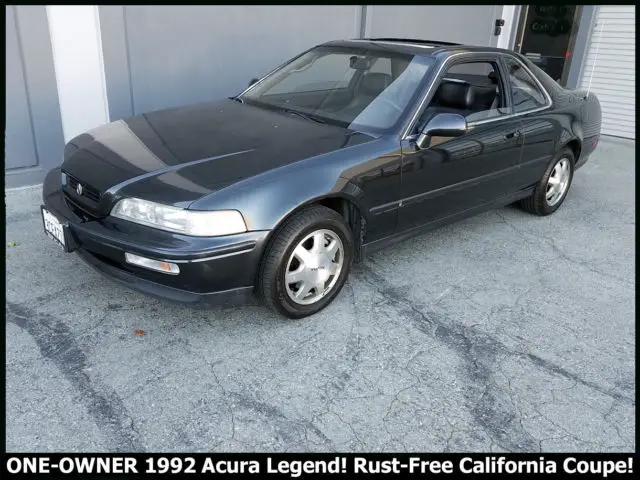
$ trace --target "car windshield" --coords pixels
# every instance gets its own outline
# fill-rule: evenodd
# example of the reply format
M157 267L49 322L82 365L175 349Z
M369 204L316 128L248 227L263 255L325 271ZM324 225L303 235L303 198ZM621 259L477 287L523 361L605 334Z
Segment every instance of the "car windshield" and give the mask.
M343 126L350 129L382 133L394 127L410 105L414 104L419 93L421 83L433 62L431 58L392 52L383 52L341 47L318 47L302 55L267 77L244 93L241 98L246 103L265 108L279 109L315 121Z

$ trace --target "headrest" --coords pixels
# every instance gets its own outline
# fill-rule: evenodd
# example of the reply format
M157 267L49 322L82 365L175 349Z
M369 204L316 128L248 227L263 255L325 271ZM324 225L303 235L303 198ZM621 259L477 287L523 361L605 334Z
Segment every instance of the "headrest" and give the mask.
M371 96L376 96L382 92L386 87L390 85L391 81L391 75L383 73L375 72L370 72L365 74L362 78L360 88L361 93Z
M486 110L490 109L495 99L498 92L496 86L471 86L474 92L473 96L474 98L475 104L474 108L481 110Z
M436 100L439 106L465 110L471 108L475 99L475 91L473 87L467 83L444 81L440 86L436 94Z

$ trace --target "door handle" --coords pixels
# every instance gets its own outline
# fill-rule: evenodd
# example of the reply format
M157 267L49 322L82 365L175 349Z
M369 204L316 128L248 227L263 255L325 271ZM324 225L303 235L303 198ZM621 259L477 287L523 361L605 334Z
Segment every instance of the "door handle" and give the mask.
M517 130L512 132L511 132L504 135L504 138L507 139L516 138L520 137L521 133L519 130Z

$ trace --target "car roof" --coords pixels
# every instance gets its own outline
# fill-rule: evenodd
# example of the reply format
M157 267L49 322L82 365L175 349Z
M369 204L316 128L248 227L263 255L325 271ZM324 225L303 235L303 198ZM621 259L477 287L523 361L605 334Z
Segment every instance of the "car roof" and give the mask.
M321 45L333 46L364 47L368 49L381 51L382 50L425 56L435 56L442 53L444 54L463 51L474 52L472 51L484 52L509 53L513 55L515 51L486 46L468 45L434 40L414 39L387 37L382 38L369 38L345 40L339 40L327 42Z

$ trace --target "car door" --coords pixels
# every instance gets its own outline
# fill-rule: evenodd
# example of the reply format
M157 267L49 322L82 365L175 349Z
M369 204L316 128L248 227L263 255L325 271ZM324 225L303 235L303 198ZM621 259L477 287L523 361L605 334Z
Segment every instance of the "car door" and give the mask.
M512 111L522 122L521 130L523 147L520 165L514 181L516 188L524 188L532 185L540 180L553 157L557 148L556 141L563 131L562 126L551 108L552 104L550 96L525 64L512 55L503 55L502 60L508 89L510 93Z
M401 185L402 199L398 221L398 231L407 230L486 205L514 191L513 180L519 165L522 148L520 119L511 115L503 69L496 54L472 54L458 56L442 69L429 93L432 97L419 118L417 129L412 136L402 141L402 170ZM467 121L467 130L461 137L432 137L428 147L421 149L416 146L417 133L436 113L461 113ZM491 84L496 91L491 104L487 103L491 96L460 104L460 95L454 95L453 100L444 101L441 86L458 83L479 86L472 91L488 92Z

